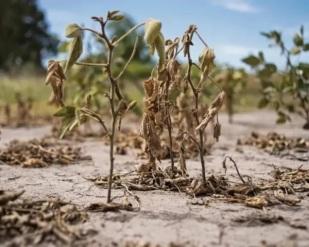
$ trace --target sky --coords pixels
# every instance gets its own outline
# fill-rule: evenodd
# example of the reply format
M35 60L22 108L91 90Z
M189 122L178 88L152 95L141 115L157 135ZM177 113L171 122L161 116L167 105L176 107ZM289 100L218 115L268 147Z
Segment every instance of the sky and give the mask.
M216 61L223 64L229 64L235 66L244 66L240 59L250 54L256 54L259 50L263 50L267 60L283 65L284 62L280 54L279 50L269 48L269 43L264 37L260 35L261 31L277 30L283 32L283 37L287 40L291 40L302 24L305 26L305 37L309 43L309 0L156 0L152 1L142 0L39 0L40 5L47 15L47 18L50 25L50 30L58 35L61 39L65 40L64 31L67 24L73 23L82 24L92 28L96 28L96 24L89 18L92 16L104 16L108 10L119 10L127 13L133 17L138 24L150 18L154 18L162 21L162 29L163 33L166 38L173 38L177 36L181 36L186 29L190 24L194 24L198 26L199 32L207 42L210 47L214 48L216 56ZM197 41L192 54L197 56L203 45Z

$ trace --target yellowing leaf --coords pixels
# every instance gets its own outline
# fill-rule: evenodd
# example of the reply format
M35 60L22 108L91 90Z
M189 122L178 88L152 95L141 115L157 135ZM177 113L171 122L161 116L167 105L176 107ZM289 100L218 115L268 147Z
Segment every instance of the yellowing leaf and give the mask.
M152 45L155 41L158 36L159 36L161 28L161 22L157 20L153 19L151 19L147 21L145 25L145 32L144 37L145 41L148 45Z
M70 44L70 49L68 58L66 63L65 70L63 71L67 72L68 69L72 67L72 66L78 59L82 53L83 49L82 39L80 35L79 37L73 39L71 43Z
M81 27L79 25L75 24L71 24L67 26L65 32L66 37L71 38L76 38L80 36L81 36L82 32Z

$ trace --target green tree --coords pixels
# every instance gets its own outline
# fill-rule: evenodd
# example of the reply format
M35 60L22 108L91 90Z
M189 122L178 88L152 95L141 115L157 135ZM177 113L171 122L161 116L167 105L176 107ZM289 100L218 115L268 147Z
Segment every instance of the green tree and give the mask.
M51 35L48 31L48 25L45 18L44 12L38 8L37 0L9 0L7 1L0 1L0 36L1 34L0 43L0 70L8 71L14 68L19 68L26 64L31 63L38 67L42 67L42 59L48 55L56 53L58 42L55 36Z

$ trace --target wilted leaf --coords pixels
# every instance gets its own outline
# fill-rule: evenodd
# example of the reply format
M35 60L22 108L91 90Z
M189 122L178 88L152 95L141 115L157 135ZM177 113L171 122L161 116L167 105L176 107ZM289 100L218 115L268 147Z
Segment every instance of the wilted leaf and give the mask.
M304 42L303 37L299 34L298 33L296 34L295 35L293 39L293 43L294 41L295 46L299 47L303 46Z
M63 107L55 113L54 112L54 116L59 117L75 117L75 112L76 108L72 106L67 106Z
M117 11L108 11L107 17L109 20L118 21L122 20L124 17L123 15L119 14L119 11L115 10Z
M82 37L80 36L73 39L70 44L70 49L67 60L65 68L65 70L63 71L67 72L79 58L81 55L83 50L83 46Z
M161 22L157 20L153 19L149 19L145 24L145 31L144 38L147 44L150 45L154 44L154 43L156 39L160 34L161 28Z
M60 138L63 138L66 133L72 130L79 124L79 117L77 114L77 110L75 107L71 106L66 106L62 108L59 111L54 114L57 117L61 117L62 119L62 124L61 129Z
M81 27L79 25L75 24L71 24L67 26L65 32L66 37L71 38L76 38L81 36L82 32Z

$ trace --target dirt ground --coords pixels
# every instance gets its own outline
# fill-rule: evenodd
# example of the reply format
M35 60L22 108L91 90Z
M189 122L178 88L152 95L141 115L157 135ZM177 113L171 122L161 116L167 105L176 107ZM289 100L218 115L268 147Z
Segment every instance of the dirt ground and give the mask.
M137 241L150 242L154 247L157 243L164 247L172 243L190 246L290 246L309 247L309 194L305 195L299 206L293 207L282 205L267 208L263 210L251 208L235 203L227 203L219 200L211 200L207 206L192 205L187 195L174 192L155 191L135 192L141 199L141 208L140 212L100 213L91 213L89 221L83 227L97 230L98 234L88 237L86 242L80 243L86 246L122 246L128 241ZM84 161L77 164L66 166L53 166L46 168L25 168L9 166L4 164L0 164L0 189L25 190L23 197L36 199L49 198L59 198L84 206L93 202L101 202L106 200L106 190L95 186L87 178L103 175L107 175L109 166L108 157L109 146L104 146L98 141L89 140L84 143L75 143L81 146L85 154L93 156L93 161ZM248 136L253 130L265 134L271 130L288 136L309 138L309 132L301 129L302 122L298 119L288 124L279 126L275 125L275 115L269 112L260 112L235 114L235 124L228 124L226 115L221 114L222 134L220 141L216 143L210 155L206 156L207 174L224 174L222 163L224 156L228 155L234 158L242 174L251 176L255 179L269 178L273 166L297 168L302 164L304 168L309 169L309 162L294 160L270 155L261 150L248 146L236 147L237 139ZM42 127L27 129L2 129L0 148L13 139L25 140L33 138L39 138L49 133L50 127ZM130 171L140 162L133 150L127 155L116 155L116 172ZM249 216L261 214L280 216L282 220L272 223L255 220L253 216L250 221L242 220ZM200 164L198 160L190 160L187 164L190 175L197 175L200 171ZM227 174L236 179L236 173L233 167L229 162ZM122 191L113 191L113 196L122 195ZM165 166L168 161L163 161L160 166Z

